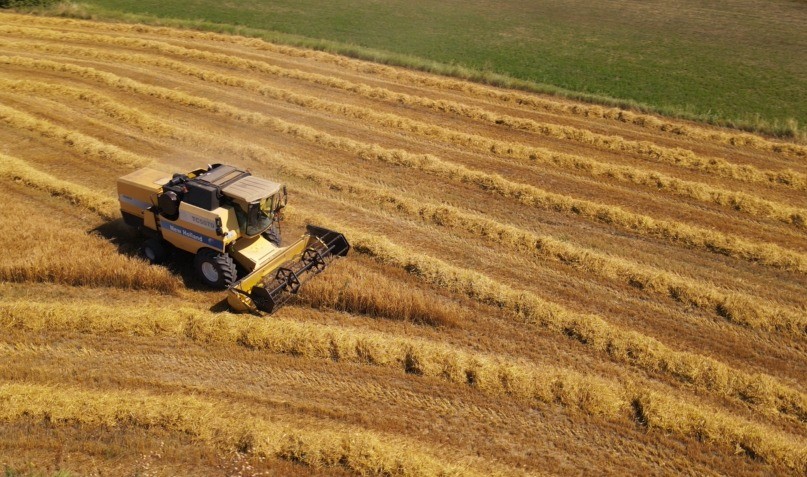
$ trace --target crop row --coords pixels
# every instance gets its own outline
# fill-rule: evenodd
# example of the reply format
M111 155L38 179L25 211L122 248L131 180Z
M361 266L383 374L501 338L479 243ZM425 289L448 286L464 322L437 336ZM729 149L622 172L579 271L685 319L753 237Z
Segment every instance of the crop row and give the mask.
M276 152L258 146L237 144L226 138L219 138L211 142L209 136L188 129L178 130L136 109L121 104L106 96L84 90L43 83L18 81L10 82L10 87L23 91L79 98L92 98L94 104L102 104L109 116L143 129L159 131L161 135L184 139L185 143L194 144L212 142L210 146L229 144L228 153L234 152L282 169L286 173L343 192L398 213L435 225L469 232L515 251L531 253L538 257L557 260L610 279L616 279L640 288L668 295L678 300L713 311L730 321L754 328L781 330L801 337L807 331L804 313L775 306L763 300L737 293L725 292L708 283L690 279L562 242L549 236L539 236L473 213L467 213L447 205L436 205L423 200L415 201L379 188L335 180L333 174L322 174L311 168L296 166L295 162L279 156ZM355 312L360 297L353 297ZM348 300L347 294L335 301ZM337 297L328 297L329 301Z
M118 206L117 202L92 190L71 182L58 179L31 166L26 162L15 157L0 153L0 180L19 182L27 186L41 190L53 196L65 198L74 204L79 205L98 214L107 221L118 217Z
M0 382L0 420L9 421L30 417L57 425L115 426L133 426L145 428L160 428L189 435L211 445L228 450L247 450L256 454L281 458L317 467L346 468L358 474L445 476L456 475L480 475L471 469L450 464L421 450L415 444L382 436L370 431L355 429L308 429L279 421L253 417L243 419L250 412L228 402L176 394L158 395L137 391L97 391L38 384Z
M807 157L807 147L796 144L773 141L753 134L703 127L682 121L610 107L556 100L543 96L489 87L467 81L458 80L359 60L323 52L274 44L259 40L236 36L149 26L107 23L101 25L78 20L43 18L32 19L24 16L7 16L6 22L30 26L36 24L52 27L75 27L96 32L100 30L116 32L157 35L172 40L182 39L198 46L198 41L235 45L258 51L266 51L285 56L310 59L367 75L383 77L406 85L459 92L477 98L515 107L524 107L557 114L570 115L594 119L605 119L638 126L696 140L754 149L797 158Z
M230 343L261 350L311 358L347 361L400 369L412 375L433 376L453 383L469 385L492 396L503 394L525 399L565 405L608 419L618 420L630 412L645 425L685 436L741 446L748 451L772 463L800 470L807 470L807 447L801 439L717 410L683 401L678 397L629 383L619 383L565 369L512 361L505 358L466 351L440 343L371 331L305 322L306 310L288 308L281 317L266 321L188 309L172 310L100 306L92 303L52 304L30 302L23 304L0 304L0 327L37 331L67 330L96 334L121 333L145 336L163 335L183 337L205 343Z
M159 137L170 137L172 129L164 125L159 121L135 109L124 105L105 95L82 88L77 88L49 82L43 82L32 80L11 80L0 77L0 86L4 92L20 95L32 95L36 97L50 96L60 100L67 98L87 103L111 118L122 121L147 133Z
M24 337L33 335L23 331L21 340L14 343L0 343L0 359L11 364L0 369L0 380L58 385L124 390L142 389L158 395L176 393L180 388L183 395L215 396L243 405L264 416L302 423L307 428L313 420L336 426L345 416L335 411L341 408L355 408L354 402L361 402L363 411L375 413L382 409L400 409L404 414L382 417L383 421L412 423L428 416L415 417L405 410L415 410L433 415L452 415L457 419L484 422L490 425L532 429L535 424L529 410L505 406L456 386L447 386L439 380L400 374L386 368L349 364L342 365L325 360L288 356L284 359L268 352L234 349L237 345L224 344L212 346L223 353L195 345L195 352L173 352L177 337L145 338L156 345L145 348L137 346L139 339L113 334L99 336L66 332L85 342L104 342L111 338L119 341L119 348L102 345L71 346L67 343L35 344ZM438 453L456 462L485 473L497 468L508 468L506 475L514 475L515 469L480 456L460 437L451 448L429 446L429 452ZM391 437L399 433L386 426L361 420L348 425L379 432ZM315 393L320 399L288 399L290 394ZM73 369L86 369L77 381ZM426 447L431 439L425 441L418 436L417 441ZM436 394L430 391L433 386L444 387ZM502 399L509 404L522 404L513 399ZM257 372L263 379L253 380ZM30 366L33 360L41 365ZM579 412L566 410L573 415Z
M487 173L445 160L431 154L416 154L404 150L390 149L323 132L307 126L292 123L255 112L246 111L223 103L165 88L148 85L90 68L44 60L33 60L25 58L0 56L0 63L10 64L75 74L124 90L146 95L222 115L240 122L265 127L331 149L350 153L360 158L409 168L459 183L471 185L492 194L508 198L524 205L580 217L644 235L660 238L688 247L701 249L799 273L807 273L807 258L801 253L770 243L758 243L719 232L673 221L655 219L617 207L549 192L534 186L510 181L497 174Z
M172 60L148 55L115 53L86 48L68 47L57 45L26 45L38 50L101 59L107 61L135 63L161 67L217 84L242 88L268 97L311 109L338 114L350 118L394 128L436 139L481 152L516 159L530 165L537 164L553 166L598 177L606 177L633 184L641 185L656 191L666 192L708 203L713 203L756 216L765 217L801 227L807 226L807 211L750 194L721 188L703 183L684 180L658 172L645 170L640 168L606 163L580 155L554 152L546 149L493 139L391 114L375 112L370 108L356 106L324 100L308 95L292 93L285 89L276 88L255 80L215 72ZM38 90L54 94L63 87L43 84ZM17 91L34 90L33 85L18 81L22 85L14 85ZM227 57L231 62L238 59Z
M718 442L724 452L733 446L749 455L799 472L807 472L807 448L804 439L702 403L693 394L773 419L785 419L793 428L807 422L807 400L802 393L769 375L739 370L718 360L675 349L638 332L609 323L603 316L578 313L478 273L400 246L380 236L339 224L359 251L433 285L503 309L495 318L519 318L553 332L559 339L574 338L595 353L635 367L643 382L619 381L462 348L439 342L341 326L308 324L310 310L293 307L283 310L276 324L184 308L173 318L164 310L127 308L118 310L88 302L29 303L0 300L0 326L29 330L63 330L90 333L155 334L326 360L337 360L395 369L408 374L474 388L491 396L506 395L532 402L563 405L574 410L625 424L627 415L643 425L679 436ZM46 93L47 83L0 80L0 87L17 95L50 95L88 103L110 118L157 136L198 144L205 155L218 146L294 176L336 193L333 205L355 206L354 212L381 216L391 213L426 224L433 237L447 237L452 231L483 239L512 251L561 262L602 277L654 291L708 309L736 323L755 329L783 331L800 340L805 334L805 314L759 299L535 234L476 213L403 194L383 186L354 181L344 175L313 171L294 159L263 148L183 129L91 90L58 86ZM24 221L38 230L37 237L25 234L6 244L13 257L0 267L0 281L45 281L81 285L176 289L177 281L162 269L122 256L106 241L84 232L73 216L58 225L19 212L2 217L3 229ZM481 172L432 156L387 149L238 109L224 103L180 94L172 96L163 90L88 68L67 65L51 71L80 75L126 91L168 100L291 135L366 159L403 164L451 180L468 183L521 201L521 184ZM315 465L345 467L356 472L406 473L468 473L468 469L438 460L414 444L382 437L357 430L374 443L357 451L347 440L354 430L324 431L322 435L298 428L283 427L283 436L292 436L288 443L257 444L257 451ZM0 415L13 392L23 396L24 415L52 418L51 405L71 416L59 422L154 425L189 434L228 448L274 438L279 423L237 423L231 410L232 423L198 428L213 429L211 434L196 433L192 428L152 421L146 408L171 407L169 401L147 401L156 395L115 393L114 398L134 405L135 417L122 417L93 408L71 407L68 401L92 400L94 391L67 390L51 403L41 400L53 387L16 388L6 393L7 385L0 382ZM435 324L451 324L453 302L422 303L432 296L406 290L394 302L382 303L400 283L350 262L344 262L344 275L332 274L313 284L306 303L348 311ZM15 158L0 154L0 181L10 186L2 195L23 202L25 212L36 206L31 188L95 213L106 220L117 216L114 199L48 175ZM130 167L150 163L148 159L6 106L0 106L0 125L34 132L81 155ZM491 140L357 108L332 112L436 138L462 145L462 141ZM252 90L288 102L316 100L307 107L330 111L332 103L268 88ZM210 71L195 69L216 81L234 79L232 85L250 89L257 85ZM324 218L291 206L292 221L302 214L324 225L336 226L333 217ZM555 202L539 206L580 216L579 201L567 210L557 205L561 199L576 200L555 194ZM652 376L681 383L674 392L653 383ZM496 141L470 144L479 150L508 145ZM43 240L49 245L33 252L18 247ZM48 62L18 58L9 61L32 61L40 68ZM230 404L213 400L225 411ZM154 270L156 279L152 280L144 270ZM501 155L515 157L512 147ZM599 215L591 220L611 223Z
M330 268L328 273L307 284L300 294L300 301L315 308L328 308L351 313L437 326L458 326L464 313L460 307L434 293L427 293L415 288L402 286L401 282L380 273L371 271L351 260L340 262Z
M615 361L634 365L651 372L658 372L721 395L744 401L761 409L766 408L772 413L783 413L807 422L807 397L768 375L741 371L712 358L690 352L674 350L657 340L632 330L626 330L609 322L597 315L573 312L560 305L546 301L533 293L516 289L492 279L481 273L452 265L442 260L401 247L385 237L357 230L340 223L341 230L348 234L355 249L371 256L383 263L409 271L426 282L481 302L510 311L528 323L545 328L576 340L592 349L605 354ZM305 212L308 222L334 227L333 220L311 212Z
M95 138L54 124L37 118L23 111L0 104L0 123L18 129L34 132L46 138L58 141L64 146L74 150L78 154L95 158L102 161L110 161L123 166L134 168L148 165L151 161L141 156L131 153L113 145L102 142Z
M495 396L504 395L547 403L557 402L596 415L615 418L624 410L604 381L595 377L587 377L570 370L538 365L522 365L497 356L468 352L444 343L343 326L317 324L305 319L311 311L304 308L287 308L271 320L255 320L243 315L215 314L187 308L164 312L157 309L116 308L93 304L40 303L6 304L0 302L0 326L33 331L69 330L86 333L123 333L141 336L180 336L202 343L232 343L249 348L283 354L396 368L413 375L435 377L459 384L472 385L481 391Z
M71 40L144 49L238 67L247 71L255 71L305 81L360 94L365 97L401 104L421 106L441 113L447 112L478 121L536 133L544 136L581 143L601 150L632 153L651 160L671 165L680 166L742 181L778 184L802 190L807 189L807 175L792 170L772 171L761 170L751 165L738 165L721 158L699 156L691 151L679 148L669 148L646 141L627 140L619 136L608 136L569 126L554 125L497 113L478 107L447 100L436 100L359 84L333 77L287 69L256 60L243 59L228 55L181 47L158 41L114 36L68 32L55 32L31 28L0 26L0 32L31 37L62 41ZM69 51L68 47L44 46L55 51Z
M22 202L20 198L3 191L0 197L5 203L15 203L19 207L9 207L0 217L0 224L3 230L15 231L0 239L7 256L0 265L0 280L12 282L49 282L80 286L104 286L128 289L147 289L168 293L177 291L178 280L166 270L149 266L143 261L119 253L115 246L97 236L77 228L66 227L64 220L60 222L53 220L54 213L36 213L31 209L40 205ZM82 188L19 165L19 161L4 155L0 155L0 184L9 185L16 182L41 190L46 194L66 199L76 205L95 211L103 216L111 211L112 207L109 200Z
M619 262L611 260L610 266L616 265L623 278L632 283L647 283L659 287L666 287L668 293L696 302L714 306L719 313L728 318L741 323L763 328L773 327L787 330L798 335L803 333L803 323L799 323L799 314L761 305L744 308L749 304L749 300L737 295L731 296L717 292L700 292L693 286L671 276L657 275L647 271L637 276L635 268L620 266ZM584 260L590 264L597 264L596 268L603 274L612 273L612 267L604 266L578 250L573 250L558 241L549 239L540 240L516 229L509 229L494 222L481 220L447 207L421 206L410 201L406 203L388 194L383 195L365 188L362 195L377 202L392 204L399 210L409 210L410 215L416 215L444 225L458 220L461 228L472 230L486 230L499 236L501 244L503 238L509 238L511 242L532 249L542 251L551 256L562 257L566 261ZM355 192L362 191L362 187L335 184L330 181L328 187L336 187ZM296 171L296 175L320 181L327 180L324 176L315 177L301 170ZM174 130L170 134L178 134Z
M747 393L738 393L742 395L747 395Z

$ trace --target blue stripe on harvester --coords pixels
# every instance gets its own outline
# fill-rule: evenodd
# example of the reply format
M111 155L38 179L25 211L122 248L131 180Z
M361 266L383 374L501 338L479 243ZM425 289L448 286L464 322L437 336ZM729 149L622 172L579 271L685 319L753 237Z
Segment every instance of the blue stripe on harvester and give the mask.
M162 227L170 231L191 239L195 240L215 249L220 250L224 247L223 241L201 235L188 229L164 221L160 223Z

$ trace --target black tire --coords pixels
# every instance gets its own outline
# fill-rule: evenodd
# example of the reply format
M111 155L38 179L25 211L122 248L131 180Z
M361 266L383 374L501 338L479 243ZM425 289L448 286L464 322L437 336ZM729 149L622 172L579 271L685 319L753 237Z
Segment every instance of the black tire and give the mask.
M213 288L226 288L236 281L237 277L236 265L234 261L229 255L209 249L202 249L197 252L194 260L194 264L196 272L200 280L206 285Z
M164 262L168 257L168 249L161 239L151 238L144 242L141 250L144 257L153 264L159 264Z
M262 234L264 238L279 248L281 244L281 234L279 226L277 222L275 222Z

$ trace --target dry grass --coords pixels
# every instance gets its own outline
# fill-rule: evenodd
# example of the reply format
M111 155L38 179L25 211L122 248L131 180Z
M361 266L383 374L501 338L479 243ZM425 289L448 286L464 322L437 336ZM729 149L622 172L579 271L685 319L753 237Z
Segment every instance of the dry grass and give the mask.
M19 95L32 95L36 97L49 96L58 100L69 98L84 102L105 113L108 117L136 127L142 131L160 137L172 137L174 133L174 128L168 126L139 110L122 104L105 95L99 94L87 89L69 87L51 82L43 82L28 80L8 80L0 78L0 84L5 92L12 92Z
M658 162L687 168L746 182L753 182L778 184L801 190L807 189L807 175L791 170L774 171L762 170L750 165L736 165L722 158L702 157L691 151L680 148L673 149L657 145L651 142L627 140L619 136L608 136L568 126L560 126L504 115L490 116L475 111L466 113L468 116L507 126L514 129L530 131L549 137L586 144L602 150L634 154Z
M225 138L214 138L189 130L171 130L157 120L132 114L118 117L125 122L134 115L137 119L134 124L147 124L152 128L162 130L173 137L181 137L189 143L211 142L220 145L231 145L226 151L278 167L286 174L311 181L328 188L377 205L384 209L434 225L468 232L515 251L560 261L607 278L616 279L640 288L668 295L683 302L708 309L733 322L756 329L784 331L801 337L807 330L804 313L772 305L764 300L742 294L723 291L708 283L689 279L566 243L549 236L539 236L476 214L465 213L454 207L417 201L377 188L336 180L332 174L319 173L307 167L296 166L293 160L261 147L239 144ZM457 310L442 307L428 312L428 298L393 291L395 286L386 287L383 293L370 292L371 288L354 285L338 289L332 276L327 286L314 283L312 291L306 295L312 304L319 306L329 303L341 310L436 324L456 324ZM77 186L50 178L44 178L18 160L14 160L17 175L35 188L52 183L49 192L58 191L94 211L102 210L96 204L104 203L102 216L108 218L117 217L116 202ZM383 283L385 277L373 276L372 281ZM396 299L384 300L385 293L393 293ZM357 269L353 271L359 279L365 278ZM118 109L117 103L110 102L111 107ZM74 198L78 189L80 199Z
M391 279L383 274L371 271L351 261L341 261L328 269L328 273L309 283L301 292L300 301L315 308L329 308L346 312L434 326L459 326L465 313L462 308L438 295L403 286L401 282Z
M416 200L379 188L336 179L334 174L319 173L314 170L296 165L294 160L263 148L232 143L225 138L216 138L214 142L228 151L277 168L287 175L307 180L327 189L360 200L384 211L452 230L462 231L488 240L491 244L520 253L527 253L540 258L558 261L601 277L619 281L637 288L669 296L679 301L709 310L732 322L755 329L775 330L801 337L807 332L807 318L802 311L781 307L762 299L745 294L723 290L708 282L680 276L657 268L641 265L619 257L612 256L544 235L538 235L475 213L469 213L452 206L435 204L422 200ZM190 134L189 140L204 142L208 138Z
M247 450L258 455L273 456L316 467L342 467L361 475L440 476L463 475L479 475L473 470L439 460L420 449L416 444L391 439L366 431L354 429L299 428L291 424L254 417L244 419L250 412L232 404L185 395L154 395L137 391L97 391L49 386L40 384L2 383L0 387L0 418L7 421L30 417L57 425L76 425L100 427L133 426L147 428L162 428L170 431L184 433L221 448Z
M691 283L679 277L587 251L582 251L550 237L538 237L491 220L462 213L450 206L435 206L403 199L398 196L356 185L332 180L326 175L313 173L310 169L297 167L287 163L283 170L298 177L314 180L331 188L366 198L412 217L419 217L432 224L462 229L488 237L503 245L509 245L519 251L532 251L540 255L554 257L568 263L573 263L605 276L616 276L636 286L661 292L695 305L710 308L729 320L754 328L783 330L798 335L805 333L804 314L776 307L751 297L723 292L706 283ZM134 124L147 124L149 128L164 131L167 135L176 136L184 133L173 130L153 119L122 108L116 103L99 95L92 95L96 99L104 100L104 104L118 112L117 118L127 122L134 116ZM28 91L38 91L46 86L14 81L11 86ZM251 157L266 160L268 152L259 148L243 146ZM75 89L53 87L54 94L72 93L75 97L85 95ZM110 218L115 214L113 205L107 198L103 217ZM342 309L357 311L361 309L360 298L352 296L353 308ZM80 195L84 200L99 201L99 196L91 199L86 190L81 190ZM53 183L29 178L25 181L31 185ZM344 295L337 307L347 307L348 295ZM49 191L60 190L70 190L62 186L54 186ZM39 121L40 130L49 131L47 125ZM21 171L20 161L15 161L15 167ZM419 319L430 321L418 312ZM91 211L99 211L98 207L90 206ZM371 313L382 313L377 309Z
M715 441L735 446L739 452L771 462L778 462L798 473L807 472L807 442L793 436L778 435L754 425L750 422L729 415L704 408L691 403L684 403L659 393L650 391L640 393L632 403L640 420L650 427L657 427L673 432L695 437L700 440Z
M110 307L92 303L52 304L34 302L10 304L0 302L0 326L11 329L22 329L40 332L66 330L97 334L124 333L139 336L177 335L202 343L230 343L258 350L317 359L326 359L395 368L413 375L434 377L453 383L471 386L493 396L506 395L537 402L559 403L593 414L617 419L627 406L613 383L593 376L582 375L572 370L525 363L499 356L471 352L443 343L354 328L305 322L310 310L288 308L270 320L248 319L238 315L208 313L193 309L165 310L149 307Z
M669 296L681 302L709 310L732 322L755 329L775 330L801 337L807 332L807 315L802 311L781 307L762 299L745 294L723 290L710 283L682 276L656 268L641 265L619 257L612 256L544 235L538 235L475 213L469 213L452 206L411 199L378 187L368 186L337 179L335 174L320 173L310 168L296 165L294 159L260 147L236 143L223 137L214 139L190 132L183 132L188 142L213 142L224 152L251 159L279 169L283 174L305 180L386 211L429 224L474 235L489 240L491 244L520 253L526 253L545 259L555 260L596 275L629 284L634 287Z
M122 255L114 246L101 237L76 228L64 227L61 222L52 220L53 210L45 214L24 200L2 192L1 196L8 203L14 203L16 207L8 207L0 217L0 230L14 231L13 235L4 233L0 239L6 257L0 266L0 280L14 282L49 282L80 286L103 286L127 289L145 289L168 293L177 291L179 281L165 269L150 266L144 261ZM72 203L98 212L100 216L113 215L114 206L109 199L79 186L49 176L4 155L0 155L0 182L17 181L59 198L66 198Z
M150 159L137 155L78 132L67 129L5 105L0 105L0 122L10 127L29 131L40 135L45 138L56 141L82 155L94 158L103 161L109 161L127 167L142 167L151 163Z
M31 166L23 160L0 153L0 179L21 183L25 185L48 193L53 196L67 199L72 204L83 207L97 214L108 221L118 217L118 202L95 191L71 182L58 179Z

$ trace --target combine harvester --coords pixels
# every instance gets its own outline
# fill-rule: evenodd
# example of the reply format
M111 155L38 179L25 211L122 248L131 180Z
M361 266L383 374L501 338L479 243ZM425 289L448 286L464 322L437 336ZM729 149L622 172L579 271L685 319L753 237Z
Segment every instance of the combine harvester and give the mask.
M167 258L170 245L193 254L196 272L203 283L214 288L228 288L228 304L236 311L272 313L297 292L306 280L324 270L333 258L347 255L350 245L342 234L316 226L307 225L307 233L290 245L281 248L279 223L287 200L286 187L232 166L217 164L167 178L165 172L144 168L119 178L117 185L122 215L125 222L149 235L143 246L144 255L153 263L160 263ZM248 272L238 280L236 263Z

